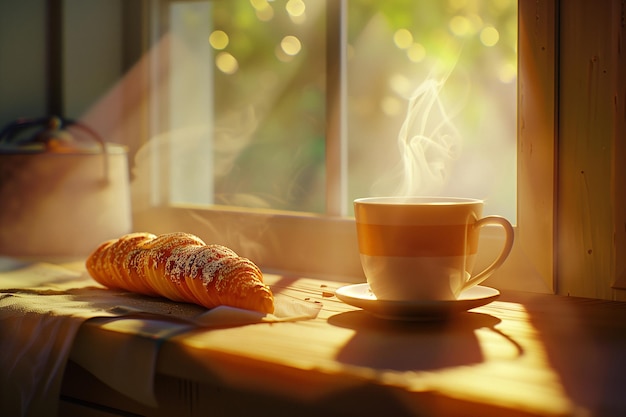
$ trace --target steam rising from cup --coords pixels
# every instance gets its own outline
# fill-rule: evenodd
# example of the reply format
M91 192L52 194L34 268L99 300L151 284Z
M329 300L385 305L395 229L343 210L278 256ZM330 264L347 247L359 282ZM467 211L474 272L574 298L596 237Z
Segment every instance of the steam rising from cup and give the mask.
M437 80L428 77L415 91L409 100L406 117L398 134L397 144L401 159L395 168L386 176L377 181L372 187L372 195L391 195L398 196L421 195L436 195L442 190L449 175L451 162L455 160L460 153L462 143L460 135L452 121L441 99L441 91L447 79Z

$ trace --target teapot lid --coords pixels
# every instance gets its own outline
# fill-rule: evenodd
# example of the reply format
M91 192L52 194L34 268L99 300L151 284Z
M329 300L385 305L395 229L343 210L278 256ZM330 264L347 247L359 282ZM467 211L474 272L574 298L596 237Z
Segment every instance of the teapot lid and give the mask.
M106 150L105 143L98 133L86 125L80 122L55 116L39 118L25 118L19 119L7 125L0 132L0 153L51 153L100 153ZM83 134L78 136L72 132L80 130ZM69 127L77 128L70 131Z

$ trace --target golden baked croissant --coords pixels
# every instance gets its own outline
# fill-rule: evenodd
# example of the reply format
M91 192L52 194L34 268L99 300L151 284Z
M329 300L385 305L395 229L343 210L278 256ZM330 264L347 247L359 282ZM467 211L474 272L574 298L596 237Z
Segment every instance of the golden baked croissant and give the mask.
M87 271L99 283L109 288L126 290L152 296L161 296L176 301L194 303L209 308L224 305L267 313L274 312L274 301L272 292L263 282L263 275L257 266L250 260L239 256L229 248L219 245L207 245L199 238L191 234L179 232L157 236L149 233L133 233L102 243L88 258L86 262Z

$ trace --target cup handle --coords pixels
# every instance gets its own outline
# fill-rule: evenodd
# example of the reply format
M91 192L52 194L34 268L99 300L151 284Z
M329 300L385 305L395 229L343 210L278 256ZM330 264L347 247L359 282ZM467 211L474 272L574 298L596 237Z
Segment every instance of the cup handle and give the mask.
M504 229L506 238L503 249L496 259L486 268L484 270L470 278L463 286L462 290L466 290L474 286L479 284L489 277L492 273L502 265L510 253L513 245L514 235L514 230L512 225L506 218L498 216L487 216L478 220L472 227L482 227L488 224L495 224L500 226Z

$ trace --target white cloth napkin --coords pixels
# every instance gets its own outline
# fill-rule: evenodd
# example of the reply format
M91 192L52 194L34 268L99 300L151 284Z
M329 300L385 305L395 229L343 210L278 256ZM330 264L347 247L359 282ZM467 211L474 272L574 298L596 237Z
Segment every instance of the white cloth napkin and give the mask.
M154 369L159 347L164 340L193 328L237 326L258 323L314 319L321 308L321 304L275 295L275 314L266 314L224 306L208 310L192 304L178 303L100 287L84 271L46 263L22 264L0 259L0 415L23 416L52 415L57 409L63 372L73 346L72 359L114 389L146 405L156 405L153 389ZM74 345L75 337L82 323L92 318L109 318L103 322L114 320L118 329L128 323L128 331L137 337L127 338L121 345L97 347L112 354L97 358L92 353L94 347ZM141 326L136 326L136 321L141 321Z

